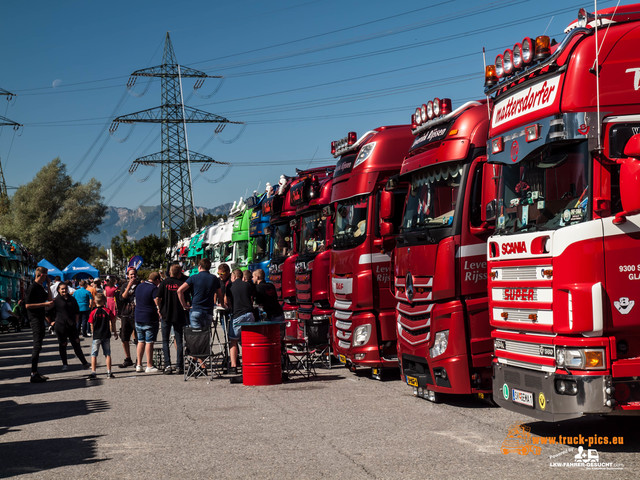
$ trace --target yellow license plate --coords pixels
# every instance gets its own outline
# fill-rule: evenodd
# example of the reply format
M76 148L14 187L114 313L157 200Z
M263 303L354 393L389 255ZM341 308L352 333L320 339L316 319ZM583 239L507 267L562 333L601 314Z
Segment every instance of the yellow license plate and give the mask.
M339 355L339 361L344 364L346 364L346 357L343 355Z
M407 376L406 379L408 385L411 386L418 387L418 379L415 377Z

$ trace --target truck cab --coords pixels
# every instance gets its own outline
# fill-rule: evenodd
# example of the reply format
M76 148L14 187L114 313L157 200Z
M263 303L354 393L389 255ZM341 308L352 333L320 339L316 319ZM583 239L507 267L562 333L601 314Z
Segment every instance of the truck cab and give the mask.
M493 388L495 401L504 408L545 421L556 421L588 415L638 414L640 410L640 318L638 286L640 263L640 95L640 64L637 53L640 42L640 5L636 4L589 13L582 9L560 43L551 42L549 37L525 38L496 58L496 62L485 69L485 92L493 103L488 145L488 160L503 167L496 199L489 209L495 212L495 231L488 241L490 317L494 332Z
M334 237L331 255L331 303L333 307L332 338L334 354L353 371L359 366L371 368L374 378L380 378L384 367L397 367L395 303L391 288L392 284L392 246L386 248L379 222L379 214L381 193L390 177L399 173L403 158L414 140L410 125L380 127L366 133L358 139L355 132L350 132L346 138L332 143L332 153L338 160L334 171L331 201L334 211Z
M253 260L253 246L250 242L249 231L251 215L251 209L247 208L246 204L241 197L240 201L231 208L230 215L234 220L232 233L233 255L231 265L231 269L239 268L242 270L247 270L248 266Z
M485 187L485 198L492 199L495 192L494 166L486 167L486 145L488 126L488 112L485 100L468 102L453 111L450 99L435 98L417 109L412 118L414 141L404 160L398 180L407 181L408 187L394 258L394 277L399 355L402 376L417 396L435 402L441 394L491 394L491 360L493 349L488 313L486 243L491 228L483 217L481 206ZM392 221L390 211L383 220ZM484 187L484 176L489 184Z
M271 238L269 234L270 216L264 214L262 206L268 197L268 193L266 192L260 195L254 195L247 199L247 206L251 211L249 232L250 242L253 252L252 263L248 264L248 269L253 272L258 269L262 269L265 273L265 279L269 282L269 271L271 247Z
M331 214L331 201L332 183L334 166L297 171L297 176L289 191L291 205L296 207L296 217L292 221L299 232L299 248L295 268L296 299L298 306L298 336L307 338L309 345L316 347L325 347L328 355L330 342L329 327L333 311L329 299L330 284L329 280L331 251L333 235L333 218Z

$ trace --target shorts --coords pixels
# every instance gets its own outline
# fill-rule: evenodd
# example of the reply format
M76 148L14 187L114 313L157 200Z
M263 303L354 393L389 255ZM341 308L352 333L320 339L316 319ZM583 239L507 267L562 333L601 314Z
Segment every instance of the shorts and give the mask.
M243 314L236 318L231 320L231 327L228 332L228 338L231 340L239 340L241 336L241 327L243 323L255 322L255 318L252 312L248 312L250 313Z
M156 340L159 328L159 324L136 324L135 326L138 342L143 343L154 343Z
M110 339L92 339L92 344L91 357L97 357L98 355L100 346L102 346L103 353L105 357L110 356L111 354L110 343Z
M189 315L189 319L191 328L201 329L208 328L211 326L213 319L213 315L205 312L192 310Z
M132 333L135 331L135 321L134 317L122 316L124 317L120 317L121 321L120 336L123 343L127 343L130 341Z

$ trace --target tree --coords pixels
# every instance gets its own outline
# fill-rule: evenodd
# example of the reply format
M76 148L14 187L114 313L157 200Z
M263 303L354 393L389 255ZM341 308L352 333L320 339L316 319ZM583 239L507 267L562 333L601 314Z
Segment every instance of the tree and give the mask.
M96 232L101 224L106 210L100 191L101 184L93 178L84 184L73 182L60 158L56 158L40 170L31 182L18 188L10 202L9 211L0 218L0 232L5 236L16 239L31 249L38 256L43 257L62 268L76 257L88 257L91 245L87 238L92 233Z

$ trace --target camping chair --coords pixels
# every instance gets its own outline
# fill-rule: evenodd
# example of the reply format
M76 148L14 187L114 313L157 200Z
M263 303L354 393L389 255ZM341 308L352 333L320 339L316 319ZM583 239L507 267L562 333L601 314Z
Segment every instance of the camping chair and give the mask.
M212 370L212 365L213 355L211 345L211 334L209 328L199 329L185 326L183 331L184 333L184 378L185 382L189 378L197 378L201 376L207 376L207 364L210 372Z
M302 339L293 337L284 337L283 342L283 369L286 375L289 380L297 376L301 376L308 379L316 375L315 367L309 347L306 339Z

